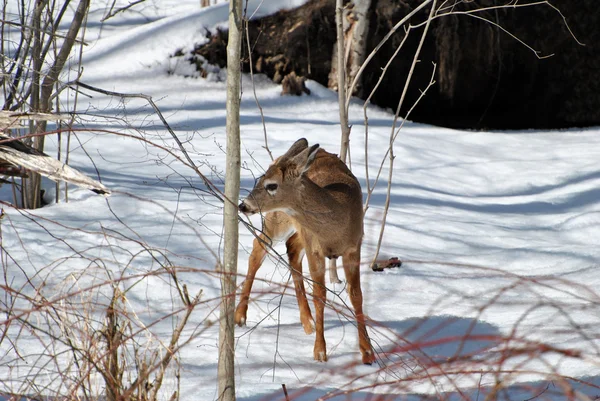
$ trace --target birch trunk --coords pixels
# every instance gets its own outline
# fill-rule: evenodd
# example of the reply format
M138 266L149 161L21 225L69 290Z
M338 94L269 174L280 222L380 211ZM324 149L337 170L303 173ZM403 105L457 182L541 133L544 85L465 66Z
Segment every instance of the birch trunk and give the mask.
M224 252L223 263L221 267L221 288L222 300L220 312L219 350L218 371L218 400L225 401L235 401L234 351L234 314L238 249L238 219L237 208L240 184L240 132L239 128L240 98L240 81L241 77L240 64L242 25L242 0L231 0L229 11L229 27L227 51L227 80L226 121L227 143L224 215Z
M350 127L348 121L348 109L350 96L361 96L362 92L361 80L359 74L360 68L366 57L367 38L369 26L368 12L371 4L371 0L355 0L348 2L347 7L343 8L343 0L336 0L336 16L337 40L334 45L331 68L329 79L329 87L338 90L340 109L340 119L342 135L340 151L340 157L345 163L349 146ZM351 87L347 84L353 82Z
M336 0L336 18L337 34L336 51L333 52L337 55L337 64L331 63L337 66L337 75L338 97L341 133L340 159L346 163L347 154L349 145L350 128L348 122L348 113L345 105L346 101L346 72L345 63L346 59L345 54L345 41L344 26L343 22L344 18L343 0Z
M366 58L367 48L367 39L369 28L369 12L371 5L371 0L353 0L352 16L348 19L352 21L351 33L347 41L349 48L347 52L349 57L347 64L347 82L353 82ZM362 99L363 91L362 81L359 76L356 83L347 97L356 96Z

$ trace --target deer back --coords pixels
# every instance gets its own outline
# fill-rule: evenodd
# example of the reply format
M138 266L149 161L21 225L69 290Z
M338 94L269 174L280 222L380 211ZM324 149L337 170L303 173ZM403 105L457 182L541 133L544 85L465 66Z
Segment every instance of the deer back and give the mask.
M337 156L322 149L319 149L314 161L306 173L306 178L312 182L330 197L334 202L326 204L329 211L329 219L320 220L317 230L312 230L311 234L318 236L320 241L330 244L323 244L325 256L332 257L342 255L350 245L359 247L362 239L363 231L363 203L362 192L359 182L346 165Z

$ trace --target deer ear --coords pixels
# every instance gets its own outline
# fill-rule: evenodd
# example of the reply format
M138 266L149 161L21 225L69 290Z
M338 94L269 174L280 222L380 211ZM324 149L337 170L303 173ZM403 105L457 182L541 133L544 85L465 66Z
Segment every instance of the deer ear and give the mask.
M302 139L297 140L284 155L280 157L280 160L285 160L293 158L296 156L308 147L308 141L304 138L300 138Z
M306 151L306 159L303 164L304 165L300 164L302 169L301 174L304 174L310 167L315 159L316 156L320 146L319 144L315 144L308 149Z

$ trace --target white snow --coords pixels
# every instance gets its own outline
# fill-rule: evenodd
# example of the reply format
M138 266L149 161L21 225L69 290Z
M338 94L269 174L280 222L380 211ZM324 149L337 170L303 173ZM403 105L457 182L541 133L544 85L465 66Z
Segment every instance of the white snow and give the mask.
M377 366L362 366L344 284L330 284L325 319L328 363L313 361L313 336L303 334L289 272L283 262L268 256L254 283L245 328L236 328L236 387L239 400L283 399L282 383L296 400L310 400L351 389L362 389L348 397L354 400L386 395L390 399L418 399L424 392L437 399L485 398L499 378L508 399L528 399L541 392L548 399L563 399L559 375L600 384L600 311L598 294L600 254L600 128L555 131L477 132L447 129L407 122L396 140L391 200L380 258L400 257L404 266L377 273L368 269L378 238L387 188L388 162L385 158L393 117L387 110L369 107L368 169L371 186L383 161L382 175L374 190L365 219L362 277L365 312L371 320L369 332L379 358ZM107 306L110 295L109 279L119 279L123 297L143 346L163 352L183 309L172 281L163 266L168 261L178 268L177 276L192 296L202 291L202 303L195 309L185 330L176 360L179 371L167 371L162 400L178 389L182 401L217 399L216 378L220 284L216 267L222 239L222 203L210 194L145 99L123 100L82 89L77 106L81 131L73 141L70 164L97 179L91 158L112 195L106 199L79 188L69 187L69 200L33 211L15 209L5 204L1 228L3 277L0 283L3 311L17 288L32 301L18 300L15 314L51 299L72 312L72 340L77 342L77 315L93 316L97 328L104 319L102 310L87 310L78 303L88 300ZM105 5L91 10L86 37L83 82L106 90L151 95L200 171L222 189L225 166L225 81L185 78L185 68L169 76L170 56L180 49L189 49L227 19L227 3L201 10L198 0L153 2L136 13L121 13L102 26ZM281 88L264 77L255 76L256 94L264 113L269 148L277 157L301 136L335 153L339 146L337 94L309 80L310 96L280 96ZM57 363L44 364L48 357L50 338L19 329L13 315L3 314L1 320L9 336L0 342L0 393L20 392L27 380L66 392L80 373L63 368L72 355L62 355ZM250 76L244 76L241 121L243 155L242 198L269 165L260 113L255 103ZM362 102L355 100L350 106L352 171L360 180L366 200L365 141ZM240 225L239 286L245 274L254 235ZM298 0L272 2L252 0L247 10L263 15L302 3ZM25 316L65 340L60 325L33 313ZM535 345L526 353L500 362L505 348L525 346L521 339ZM600 391L588 385L576 384L576 388L592 398ZM455 374L441 375L432 361L454 370ZM46 152L53 155L58 142L49 135ZM0 191L1 200L11 201L11 190L5 185ZM54 184L47 181L48 199L53 199ZM543 352L542 343L565 352ZM73 105L72 93L62 102ZM252 218L252 223L260 228L260 218ZM466 358L450 365L453 357ZM284 245L275 250L285 256ZM96 376L98 391L104 386Z

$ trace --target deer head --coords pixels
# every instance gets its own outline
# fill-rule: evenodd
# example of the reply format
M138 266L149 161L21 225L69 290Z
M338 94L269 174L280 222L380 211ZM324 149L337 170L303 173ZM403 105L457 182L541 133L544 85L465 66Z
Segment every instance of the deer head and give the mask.
M246 199L239 204L239 211L247 215L251 215L260 212L283 211L290 215L295 214L291 207L295 196L299 195L304 185L305 175L314 160L319 148L318 144L308 147L307 139L303 138L295 142L285 154L280 157L271 165L263 176L259 177L253 189Z

